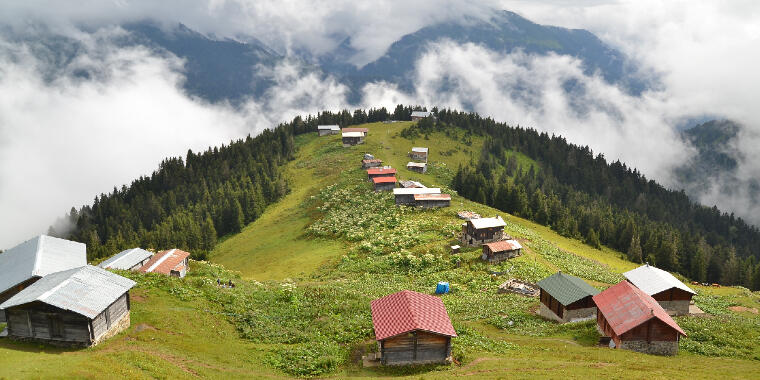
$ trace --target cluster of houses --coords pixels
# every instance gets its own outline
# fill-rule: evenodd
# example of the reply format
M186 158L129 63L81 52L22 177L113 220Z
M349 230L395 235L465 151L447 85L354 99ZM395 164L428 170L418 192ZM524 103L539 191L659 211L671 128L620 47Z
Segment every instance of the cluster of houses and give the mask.
M369 128L345 128L341 129L338 125L318 125L318 136L324 136L341 134L343 147L348 147L358 145L363 143L369 132Z
M130 304L129 291L137 283L107 270L115 269L157 273L180 277L187 273L189 253L176 249L154 253L138 248L126 250L110 258L97 266L87 265L86 244L44 235L40 235L0 254L0 322L6 322L5 334L13 339L40 341L61 345L92 346L121 332L130 326Z

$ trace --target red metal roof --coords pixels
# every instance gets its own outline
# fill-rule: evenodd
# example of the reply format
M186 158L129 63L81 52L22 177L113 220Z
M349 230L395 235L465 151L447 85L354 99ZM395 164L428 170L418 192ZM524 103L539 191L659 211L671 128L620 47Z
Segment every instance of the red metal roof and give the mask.
M414 197L415 201L420 200L451 200L451 195L449 194L414 194Z
M686 337L685 333L678 325L654 299L624 279L619 283L594 296L593 299L599 310L615 333L619 336L653 318L657 318Z
M452 325L444 305L440 298L434 296L407 290L405 290L371 301L371 310L376 340L382 340L416 330L421 330L452 337L457 337L456 333Z
M366 159L361 161L363 162L361 163L382 163L382 160L380 159Z
M156 254L143 266L139 270L140 272L147 273L149 272L154 273L170 274L171 270L180 270L185 259L190 256L190 253L177 249L168 250L162 251Z
M513 240L504 240L485 244L483 245L488 246L491 251L494 252L510 251L512 250L521 249L522 247L517 241Z
M387 177L373 177L372 180L375 184L382 183L396 183L396 179L395 176L391 176Z
M366 128L343 128L342 131L345 132L357 132L368 133L370 129Z
M369 168L371 169L367 169L368 176L369 175L392 174L396 174L396 169L394 168Z

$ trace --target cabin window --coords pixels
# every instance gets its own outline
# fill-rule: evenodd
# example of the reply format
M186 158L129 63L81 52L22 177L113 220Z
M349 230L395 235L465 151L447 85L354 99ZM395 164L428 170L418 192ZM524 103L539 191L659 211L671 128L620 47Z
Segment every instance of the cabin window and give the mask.
M51 338L63 338L64 334L63 323L61 317L58 315L50 315L48 316Z

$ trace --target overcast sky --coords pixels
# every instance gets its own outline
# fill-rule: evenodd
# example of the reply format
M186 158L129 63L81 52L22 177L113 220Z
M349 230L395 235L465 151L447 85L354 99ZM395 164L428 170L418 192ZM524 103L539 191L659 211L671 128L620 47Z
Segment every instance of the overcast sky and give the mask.
M435 43L415 67L420 83L411 95L384 83L369 84L364 90L363 106L393 105L397 102L455 106L470 104L479 112L502 120L565 135L574 143L585 144L613 159L620 158L668 185L670 168L694 153L679 141L673 127L685 118L707 113L740 121L748 126L738 147L748 157L739 170L744 178L760 178L759 154L760 92L760 1L534 1L514 0L452 1L380 1L230 0L166 1L90 0L72 2L27 0L0 5L0 25L21 34L35 33L41 26L85 41L86 50L53 81L42 81L48 62L26 45L0 38L0 248L7 247L45 231L52 220L73 206L88 203L97 195L154 170L162 158L218 144L256 132L301 113L345 106L347 89L338 82L301 74L287 64L270 73L278 84L267 96L237 109L188 97L182 90L181 60L157 56L147 49L114 47L110 39L121 32L114 24L151 18L170 26L180 22L204 33L244 40L255 37L281 53L303 50L315 55L330 51L349 35L358 54L351 61L359 66L380 57L396 39L432 23L460 19L464 16L487 18L493 8L512 10L538 23L587 29L660 76L663 88L634 98L594 76L583 75L576 60L559 56L500 55L470 44ZM587 115L574 114L559 84L569 78L581 81L591 90L583 100L593 106ZM505 91L515 83L530 83L541 96L537 104L525 104ZM714 195L702 201L760 215L758 205ZM79 66L95 67L104 75L85 82L70 75ZM445 77L458 78L455 92L437 93L436 84Z

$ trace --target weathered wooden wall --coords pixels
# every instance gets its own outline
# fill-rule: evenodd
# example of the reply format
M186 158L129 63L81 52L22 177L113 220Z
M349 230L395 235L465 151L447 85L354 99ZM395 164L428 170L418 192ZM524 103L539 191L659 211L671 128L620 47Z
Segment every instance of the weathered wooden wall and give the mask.
M9 336L21 338L27 338L65 342L85 343L90 343L89 320L81 315L68 311L62 310L46 304L35 302L8 309L8 322Z
M424 363L445 362L446 358L450 355L450 337L445 336L422 331L417 331L410 333L401 335L387 339L381 342L381 346L382 360L384 364L391 365L420 364Z

